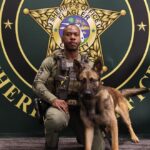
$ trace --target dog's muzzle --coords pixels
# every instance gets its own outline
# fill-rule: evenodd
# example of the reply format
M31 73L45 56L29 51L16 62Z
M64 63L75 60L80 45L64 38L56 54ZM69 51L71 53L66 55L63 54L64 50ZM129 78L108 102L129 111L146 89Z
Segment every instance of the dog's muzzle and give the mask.
M92 92L89 90L87 90L83 92L83 97L86 99L91 99L92 95Z

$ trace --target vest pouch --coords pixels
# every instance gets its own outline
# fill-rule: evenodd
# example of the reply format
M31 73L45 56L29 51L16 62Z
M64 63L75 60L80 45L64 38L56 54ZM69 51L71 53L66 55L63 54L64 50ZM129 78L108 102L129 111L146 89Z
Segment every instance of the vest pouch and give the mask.
M67 76L58 75L55 80L56 87L56 91L55 95L59 98L65 100L67 99L68 93L69 79L69 77Z

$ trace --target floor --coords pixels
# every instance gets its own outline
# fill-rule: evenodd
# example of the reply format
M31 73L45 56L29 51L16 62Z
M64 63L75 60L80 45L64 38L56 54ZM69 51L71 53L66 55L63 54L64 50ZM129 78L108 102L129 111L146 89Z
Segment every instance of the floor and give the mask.
M44 150L44 148L45 142L43 137L28 137L24 138L22 137L20 138L0 138L0 150ZM129 139L120 139L120 150L150 150L150 139L142 139L141 138L140 143L136 144L132 143ZM59 145L59 150L78 150L82 148L84 146L77 144L77 143L75 138L60 138Z

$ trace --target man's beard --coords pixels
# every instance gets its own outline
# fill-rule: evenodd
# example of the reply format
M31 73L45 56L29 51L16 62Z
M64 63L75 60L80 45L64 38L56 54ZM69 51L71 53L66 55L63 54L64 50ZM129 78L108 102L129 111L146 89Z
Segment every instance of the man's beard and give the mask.
M71 52L78 51L79 46L74 47L76 46L72 47L67 46L65 47L66 51L70 52L69 51Z

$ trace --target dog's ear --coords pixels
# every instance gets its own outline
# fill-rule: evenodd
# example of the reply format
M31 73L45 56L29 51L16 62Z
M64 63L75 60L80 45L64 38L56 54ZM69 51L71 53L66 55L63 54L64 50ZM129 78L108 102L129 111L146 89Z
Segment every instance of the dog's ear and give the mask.
M74 70L78 76L80 74L83 68L81 64L78 60L75 59L73 63L73 66Z
M98 74L102 74L103 72L103 67L102 58L100 57L98 57L95 61L93 65L92 69L98 73Z

